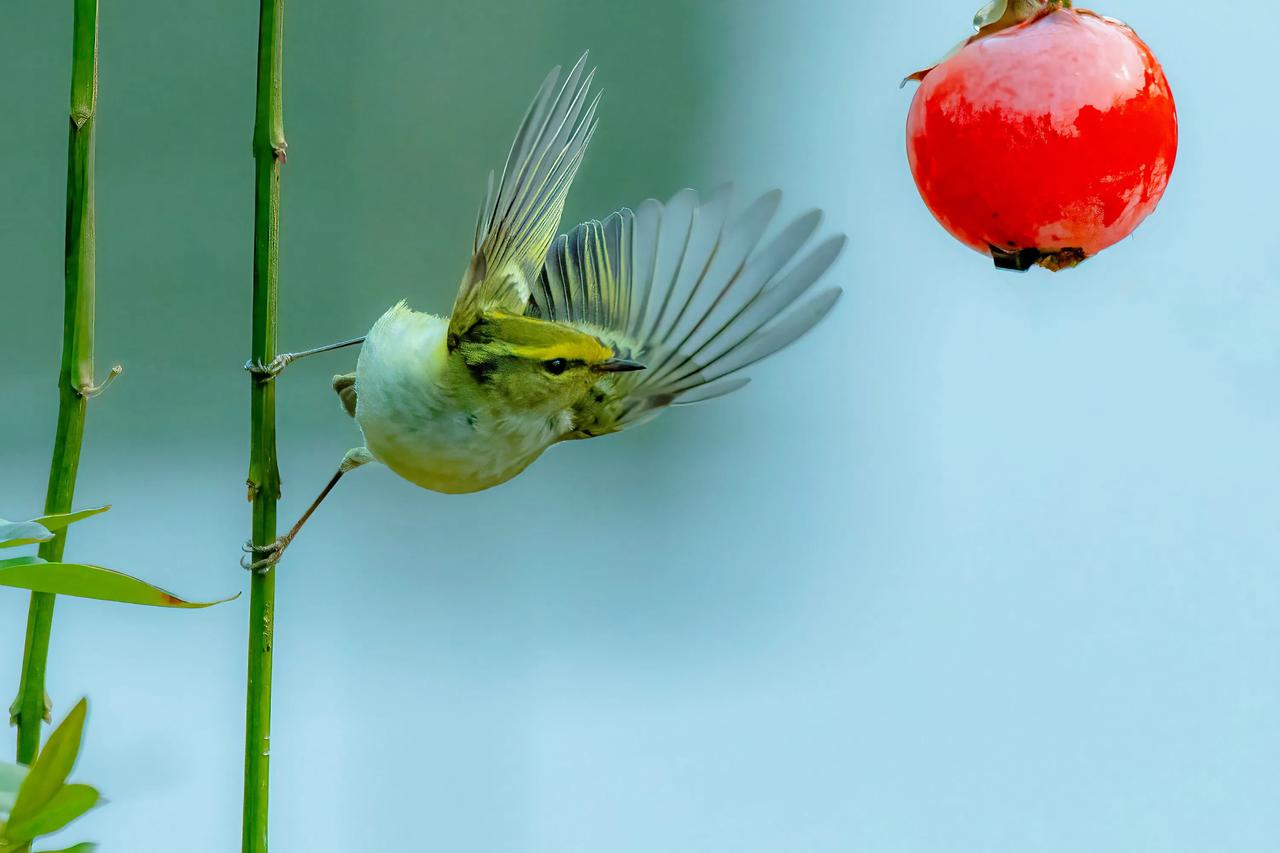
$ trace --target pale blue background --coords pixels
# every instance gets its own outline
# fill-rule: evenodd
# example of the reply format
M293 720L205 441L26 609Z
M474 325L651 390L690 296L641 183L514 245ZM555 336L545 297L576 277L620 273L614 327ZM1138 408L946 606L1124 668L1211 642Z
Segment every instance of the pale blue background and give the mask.
M484 172L497 161L544 70L592 46L606 92L599 133L569 208L574 219L733 177L750 193L782 185L789 214L818 204L853 243L835 272L848 294L824 328L760 370L748 391L622 436L557 450L507 487L462 499L424 493L378 469L351 477L290 552L279 581L272 817L275 852L404 850L581 853L828 851L1273 851L1280 842L1280 452L1280 297L1276 272L1272 5L1255 0L1222 12L1151 0L1110 0L1103 10L1134 23L1166 64L1184 128L1180 158L1163 207L1133 238L1072 273L1001 274L938 229L916 196L903 156L902 127L911 95L896 83L962 38L973 3L709 2L686 4L289 2L282 346L299 348L360 333L395 299L442 311L460 274ZM235 561L246 533L247 353L254 3L104 3L99 202L100 363L125 362L127 375L91 409L78 504L115 503L110 516L75 528L68 555L130 570L195 598L247 588ZM246 601L195 614L59 600L49 683L60 714L87 692L93 713L79 774L112 800L58 840L99 839L104 853L237 849ZM70 3L8 2L0 13L1 516L21 518L41 505L55 400ZM280 383L284 516L298 512L357 438L326 387L353 359L340 353L294 367ZM26 598L0 594L0 690L15 687Z

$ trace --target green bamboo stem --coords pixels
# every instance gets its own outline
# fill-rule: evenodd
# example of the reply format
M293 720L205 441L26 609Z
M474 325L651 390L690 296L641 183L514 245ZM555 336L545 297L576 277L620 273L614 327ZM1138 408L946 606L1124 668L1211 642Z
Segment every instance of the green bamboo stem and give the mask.
M253 151L255 162L255 199L251 360L268 364L276 350L281 167L285 160L282 107L282 41L284 0L261 0L257 68L257 88ZM267 852L272 657L275 596L275 566L252 575L248 648L243 843L243 853ZM276 539L276 507L280 494L280 480L277 466L274 381L251 376L251 448L248 484L252 510L252 543L267 546Z
M59 383L59 411L45 506L46 515L71 511L83 437L87 398L100 390L93 386L94 319L95 310L94 135L98 83L97 22L97 0L75 0L74 11L65 244L65 286L63 347ZM45 680L55 595L35 592L31 597L19 695L15 715L18 728L17 761L28 765L34 760L40 745L42 719L46 716ZM64 529L39 547L39 556L53 563L62 560L67 533Z

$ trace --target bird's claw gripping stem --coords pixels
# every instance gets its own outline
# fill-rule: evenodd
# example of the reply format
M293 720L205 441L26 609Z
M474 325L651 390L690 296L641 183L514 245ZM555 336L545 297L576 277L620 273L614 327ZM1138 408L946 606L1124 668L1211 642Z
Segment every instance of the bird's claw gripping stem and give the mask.
M261 382L268 382L275 378L290 364L299 359L363 343L365 338L361 337L301 351L278 354L268 362L264 363L260 360L251 360L245 363L244 368L252 374Z
M243 368L264 382L275 378L295 359L295 355L291 353L276 355L270 362L264 364L259 360L248 360Z
M278 538L273 542L264 546L258 546L251 542L246 542L242 549L247 555L241 559L241 565L245 570L256 573L264 573L278 563L291 540L291 535L285 535ZM262 558L251 561L250 556Z

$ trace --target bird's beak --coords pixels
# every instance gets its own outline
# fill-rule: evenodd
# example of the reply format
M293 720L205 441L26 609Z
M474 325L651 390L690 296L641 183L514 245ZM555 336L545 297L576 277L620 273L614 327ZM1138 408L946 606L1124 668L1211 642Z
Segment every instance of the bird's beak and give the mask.
M616 357L601 363L594 366L594 370L605 373L626 372L641 370L645 369L645 365L633 360Z

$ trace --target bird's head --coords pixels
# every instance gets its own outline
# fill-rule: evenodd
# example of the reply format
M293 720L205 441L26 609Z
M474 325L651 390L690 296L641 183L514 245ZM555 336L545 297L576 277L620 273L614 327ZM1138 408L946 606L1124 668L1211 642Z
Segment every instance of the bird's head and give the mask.
M508 406L521 411L553 413L571 407L601 376L643 369L643 365L620 357L613 349L594 336L564 325L529 317L495 312L483 314L466 332L450 336L448 346L451 357L477 385L489 393L498 395Z

